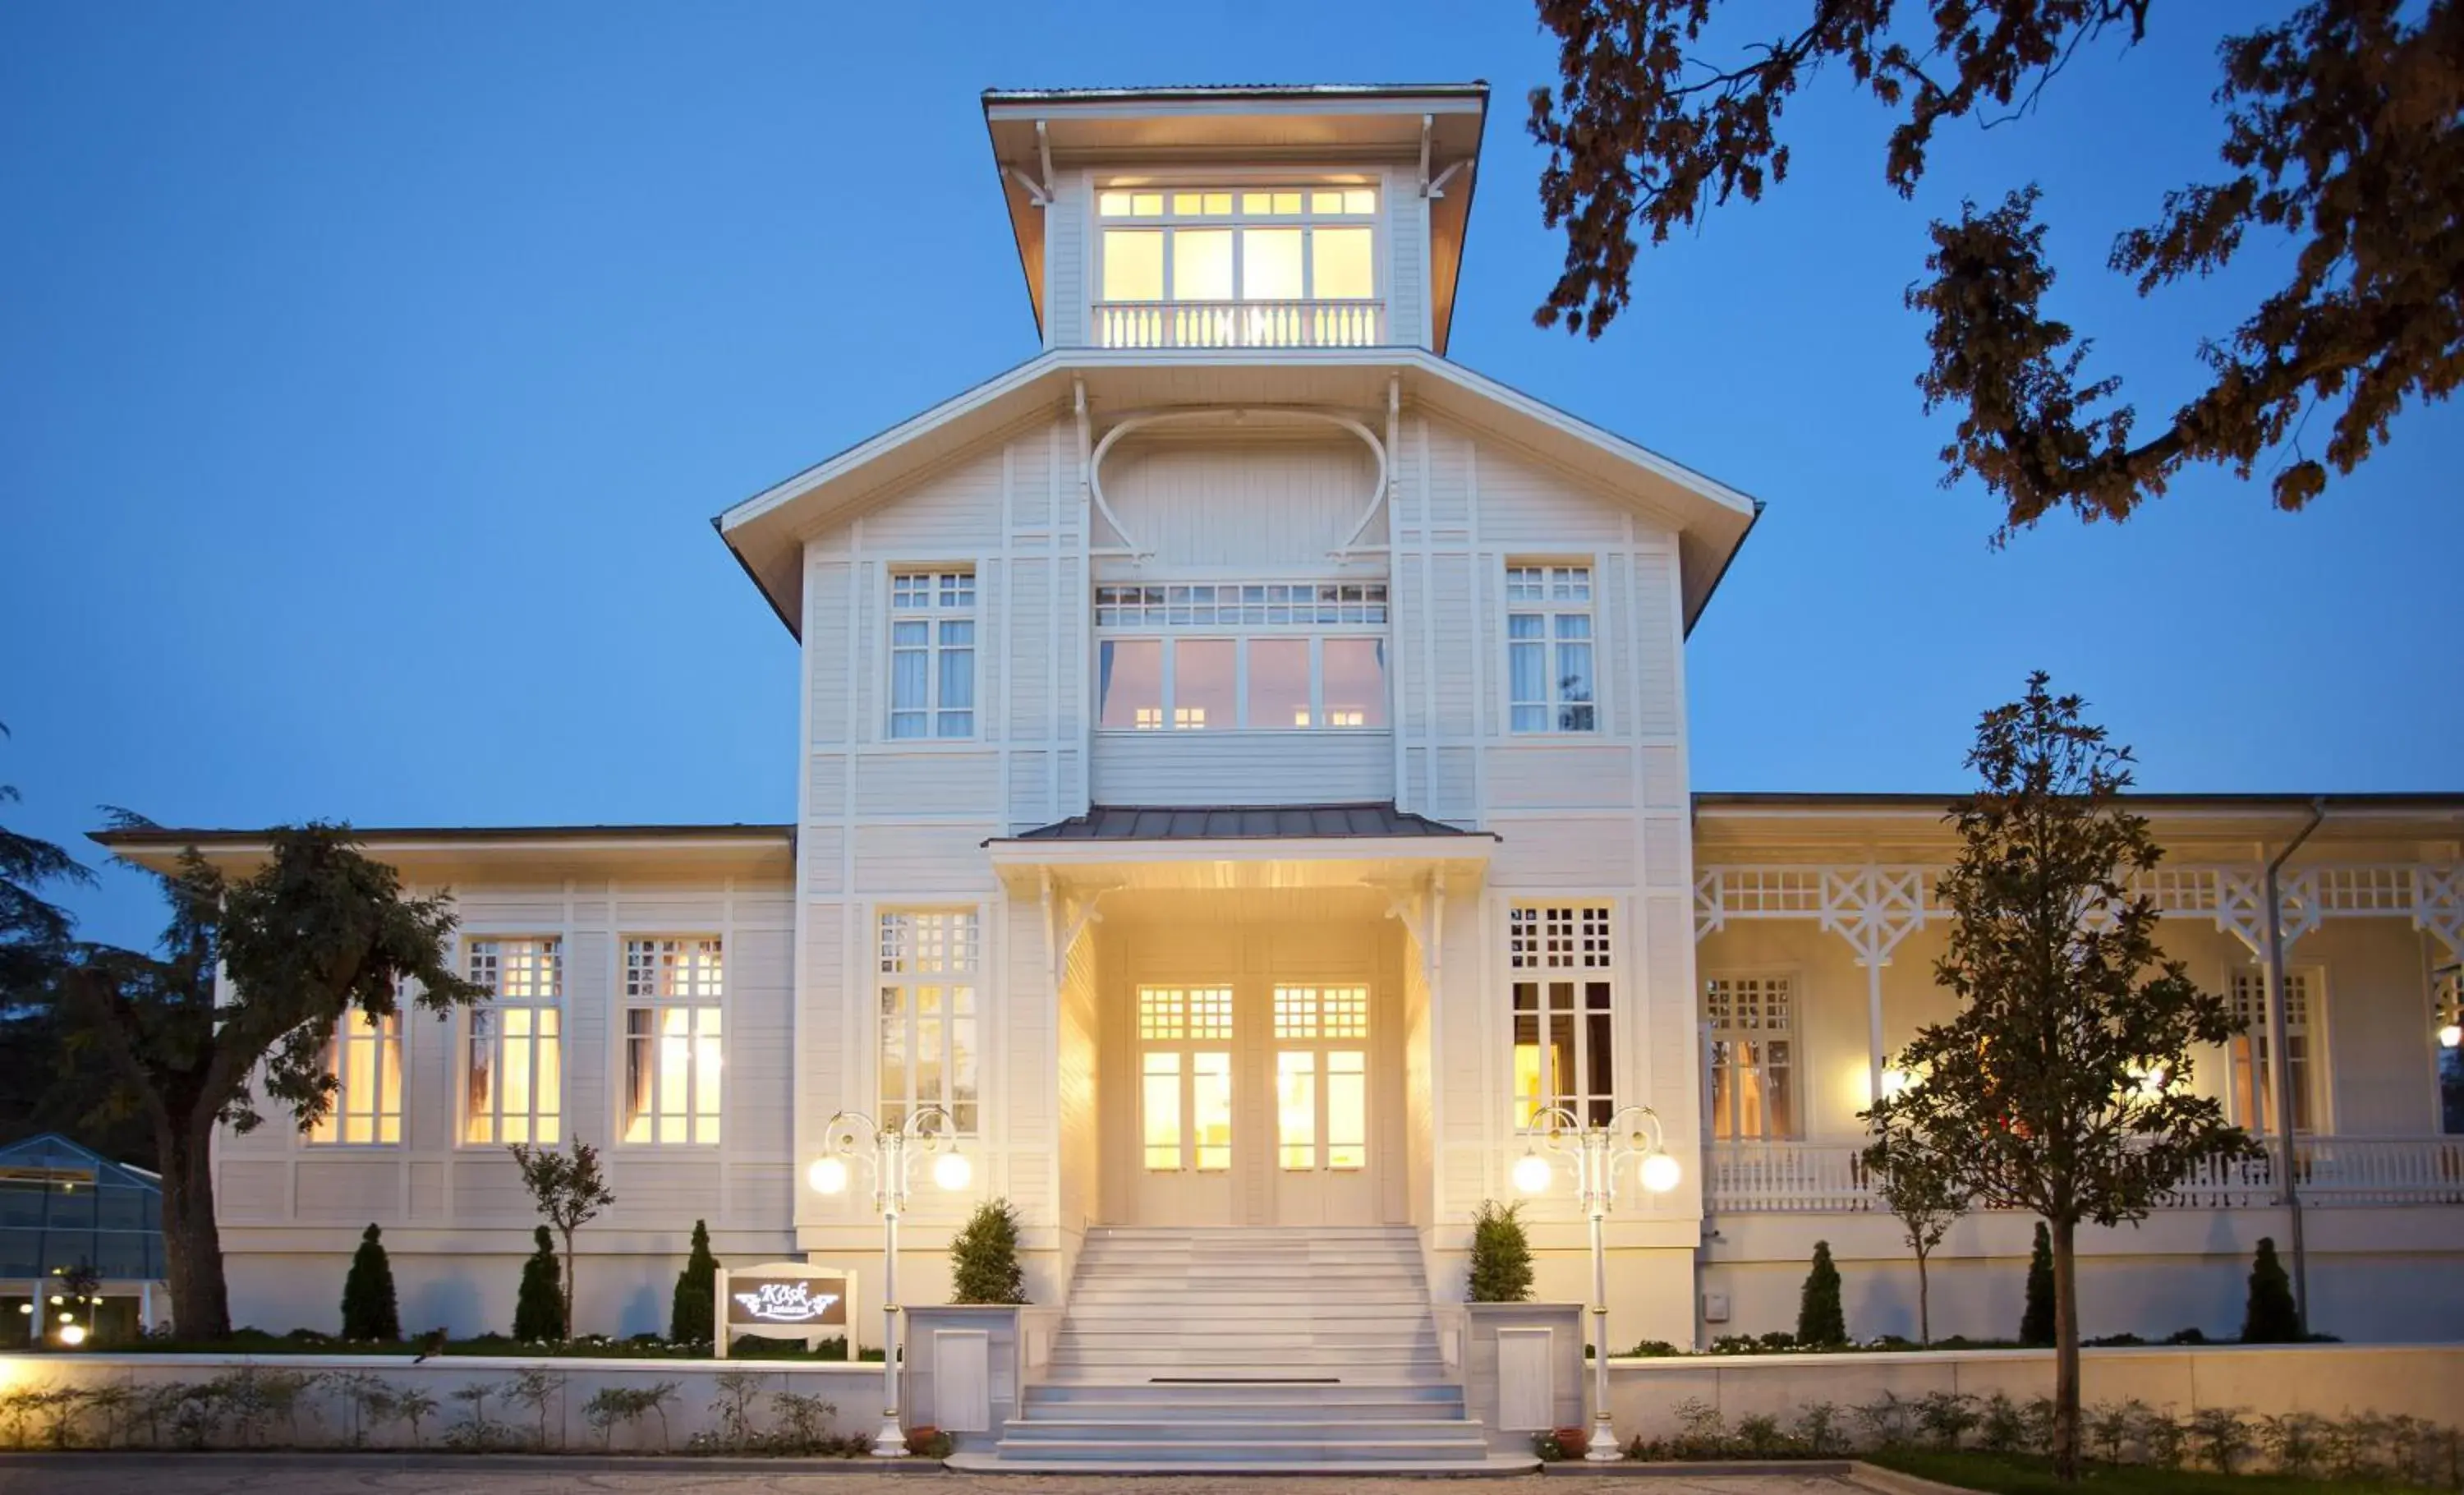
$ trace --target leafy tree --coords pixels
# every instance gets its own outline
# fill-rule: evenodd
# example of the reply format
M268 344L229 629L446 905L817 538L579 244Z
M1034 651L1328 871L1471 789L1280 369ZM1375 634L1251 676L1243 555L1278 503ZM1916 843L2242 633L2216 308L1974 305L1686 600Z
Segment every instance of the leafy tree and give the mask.
M1904 1135L1880 1137L1868 1147L1862 1158L1881 1198L1899 1220L1917 1264L1920 1303L1920 1343L1930 1345L1928 1256L1969 1205L1969 1193L1947 1159L1919 1137Z
M0 993L15 993L38 984L46 969L64 953L72 935L71 916L35 890L46 884L92 885L94 875L55 844L0 826ZM15 803L21 797L14 786L0 782L0 803ZM5 723L0 723L0 737L9 736Z
M2079 1312L2074 1246L2079 1224L2136 1221L2205 1159L2256 1155L2248 1135L2225 1122L2219 1101L2189 1088L2195 1047L2228 1042L2234 1026L2223 1000L2197 988L2181 962L2166 958L2155 938L2159 916L2153 898L2134 886L2162 857L2145 823L2118 799L2131 781L2129 753L2084 720L2079 697L2052 695L2038 671L2021 700L1986 712L1967 761L1982 782L1949 813L1961 845L1935 891L1952 915L1947 952L1936 963L1935 978L1959 1000L1951 1021L1924 1027L1895 1063L1925 1081L1876 1102L1869 1122L1883 1138L1910 1137L1939 1153L1982 1204L2035 1213L2048 1223L2055 1286L2057 1360L2054 1461L2060 1479L2076 1480L2079 1455Z
M329 1059L339 1022L353 1010L377 1020L398 1018L405 987L414 991L416 1007L441 1015L482 995L453 971L450 896L407 898L395 869L365 856L348 826L316 823L268 831L261 861L244 874L225 872L190 846L163 882L172 914L159 950L146 954L102 946L80 946L55 981L55 1000L81 1038L106 1056L116 1083L112 1103L138 1110L152 1123L162 1180L162 1223L174 1318L182 1338L209 1341L230 1335L228 1297L214 1212L209 1150L218 1122L247 1132L261 1123L260 1101L280 1111L304 1132L329 1113L338 1086ZM123 829L146 824L127 816Z
M710 1247L706 1222L697 1219L692 1234L688 1263L678 1276L671 1296L670 1341L681 1344L714 1342L716 1273L720 1265Z
M954 1238L950 1249L953 1273L952 1302L957 1304L1023 1304L1027 1301L1018 1250L1021 1221L1017 1210L1006 1198L995 1198L979 1204L962 1230Z
M1841 1279L1834 1262L1827 1241L1816 1242L1808 1276L1803 1283L1795 1338L1803 1346L1835 1346L1848 1342L1841 1295Z
M2050 1232L2044 1220L2036 1221L2025 1286L2023 1312L2018 1333L2019 1344L2030 1347L2053 1347L2057 1338L2056 1296L2053 1253Z
M535 1228L535 1252L525 1261L520 1279L513 1332L515 1339L526 1343L560 1342L567 1338L560 1268L553 1237L544 1223Z
M378 1224L368 1224L346 1276L341 1303L342 1336L345 1340L395 1342L402 1338L395 1285Z
M1532 1293L1533 1266L1527 1234L1519 1217L1520 1204L1484 1200L1475 1215L1467 1284L1467 1301L1479 1303L1508 1303L1529 1301Z
M605 1180L597 1150L576 1138L569 1153L552 1148L515 1143L509 1150L542 1219L561 1236L563 1254L562 1307L564 1330L569 1335L574 1330L575 1261L573 1242L576 1231L616 1201Z
M2253 1268L2248 1278L2245 1315L2240 1335L2241 1341L2250 1344L2297 1343L2303 1337L2289 1277L2278 1258L2272 1238L2261 1238L2257 1244Z
M2090 344L2041 308L2053 281L2034 185L2011 191L1996 208L1932 224L1927 278L1905 292L1906 305L1929 318L1930 364L1917 381L1927 405L1961 411L1945 484L1973 473L2005 505L2001 539L2064 505L2083 518L2125 518L2188 463L2223 463L2246 479L2262 454L2291 436L2298 451L2272 478L2275 503L2296 510L2368 456L2408 401L2445 398L2464 376L2464 4L2456 0L2311 0L2289 17L2221 40L2224 176L2167 192L2156 222L2119 235L2108 260L2143 295L2225 269L2249 241L2294 246L2281 280L2227 334L2200 341L2207 385L2144 430L2134 407L2114 404L2121 380L2082 374ZM1539 187L1546 222L1566 231L1565 266L1535 319L1597 336L1629 303L1639 236L1657 244L1738 195L1750 203L1786 179L1792 161L1780 123L1786 103L1831 61L1895 115L1883 176L1903 198L1916 190L1938 125L1974 117L1991 125L2022 115L2081 49L2108 37L2134 45L2146 31L2150 0L1815 0L1805 26L1727 62L1701 55L1716 0L1539 0L1540 20L1560 39L1560 87L1531 92L1529 132L1551 152ZM2299 451L2301 417L2321 403L2339 407L2321 460Z

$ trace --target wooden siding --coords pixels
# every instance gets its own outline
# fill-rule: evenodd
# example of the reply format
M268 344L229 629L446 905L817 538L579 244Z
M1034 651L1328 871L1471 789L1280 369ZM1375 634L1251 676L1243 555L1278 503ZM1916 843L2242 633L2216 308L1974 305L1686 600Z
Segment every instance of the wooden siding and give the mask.
M452 890L461 939L554 936L562 943L561 1132L603 1148L620 1205L610 1223L679 1232L702 1217L736 1249L783 1248L786 1221L772 1185L739 1198L731 1183L783 1172L792 1161L792 894L781 884L662 873L653 881L568 881L554 885L465 885ZM481 1249L519 1250L537 1218L503 1146L461 1142L467 1014L435 1019L409 1011L401 1022L403 1143L386 1146L311 1145L276 1116L253 1133L217 1134L218 1219L232 1226L291 1227L304 1242L368 1224L471 1234ZM622 940L650 935L710 934L724 941L722 1140L715 1146L642 1146L618 1142Z
M1133 581L1176 567L1223 568L1264 576L1383 576L1383 562L1369 557L1338 571L1329 554L1346 543L1371 508L1377 473L1376 457L1365 443L1341 430L1266 427L1253 433L1195 435L1135 432L1107 452L1101 475L1107 500L1129 535L1123 536L1097 517L1097 539L1102 545L1130 543L1149 554L1133 571L1108 568L1107 580ZM1386 538L1382 507L1358 540L1364 546L1382 545Z
M1124 805L1289 804L1381 801L1394 798L1393 735L1387 731L1315 732L1098 733L1091 743L1094 802Z

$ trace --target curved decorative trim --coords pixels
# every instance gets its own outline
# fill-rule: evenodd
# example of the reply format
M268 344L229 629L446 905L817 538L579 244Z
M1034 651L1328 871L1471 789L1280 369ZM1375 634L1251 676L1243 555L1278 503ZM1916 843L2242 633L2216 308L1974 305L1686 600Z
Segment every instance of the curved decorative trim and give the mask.
M1093 504L1138 561L1154 555L1151 548L1140 546L1109 503L1100 477L1103 459L1117 441L1136 430L1163 424L1239 417L1250 412L1312 421L1344 429L1365 442L1377 460L1377 474L1361 517L1338 553L1349 549L1367 526L1387 495L1391 467L1387 448L1366 425L1347 414L1309 407L1288 406L1238 406L1226 407L1173 408L1128 412L1095 445L1088 461L1088 484Z

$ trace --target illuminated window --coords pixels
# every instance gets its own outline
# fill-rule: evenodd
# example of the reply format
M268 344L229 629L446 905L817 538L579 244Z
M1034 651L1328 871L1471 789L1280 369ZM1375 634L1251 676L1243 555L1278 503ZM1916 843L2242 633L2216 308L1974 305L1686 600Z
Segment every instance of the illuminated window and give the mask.
M970 737L974 735L976 577L970 568L891 573L890 736L892 739Z
M355 1007L346 1012L339 1022L328 1058L338 1084L328 1110L311 1129L307 1140L318 1145L393 1145L402 1141L402 1056L398 1015L377 1019Z
M1793 1065L1793 979L1783 976L1716 976L1705 980L1705 1016L1709 1031L1712 1076L1712 1133L1716 1139L1778 1139L1797 1136Z
M1594 675L1593 576L1590 566L1519 563L1507 567L1507 638L1510 727L1515 733L1591 732L1596 728Z
M626 1081L622 1141L638 1144L714 1144L720 1141L723 969L721 940L711 937L630 938L625 942L625 995Z
M2432 989L2433 1025L2442 1132L2451 1135L2464 1133L2464 1044L2449 1044L2450 1036L2464 1036L2464 968L2451 968L2436 974Z
M1375 309L1307 311L1316 303L1371 302L1378 293L1375 255L1375 187L1323 187L1301 189L1233 190L1204 187L1150 191L1119 187L1099 192L1100 252L1098 341L1113 346L1357 345L1378 341Z
M2242 967L2233 971L2229 1003L2241 1031L2229 1044L2233 1121L2255 1133L2277 1132L2277 1110L2273 1100L2265 970ZM2316 1131L2318 1111L2315 1089L2319 1067L2312 1063L2316 1050L2311 1017L2318 983L2312 971L2288 968L2285 972L2286 1061L2296 1133Z
M1370 1033L1370 992L1365 986L1277 986L1272 994L1276 1052L1277 1165L1286 1171L1356 1170L1367 1166L1367 1131L1366 1042Z
M1231 1166L1232 1130L1231 1055L1227 1046L1233 1033L1233 997L1230 987L1141 987L1136 992L1141 1080L1140 1130L1145 1167L1155 1172L1219 1172Z
M561 945L556 938L509 939L472 939L466 951L470 980L490 992L489 999L469 1010L466 1059L464 1141L471 1143L558 1143L561 1139Z
M1387 645L1379 636L1323 636L1319 627L1383 627L1388 617L1387 587L1383 583L1268 583L1103 584L1095 589L1096 627L1102 634L1149 629L1167 635L1186 630L1204 636L1101 638L1098 645L1099 726L1110 730L1378 729L1387 726Z
M1509 910L1509 953L1515 1126L1525 1126L1544 1108L1564 1107L1584 1124L1606 1124L1614 1112L1614 997L1616 971L1608 904L1516 905Z
M880 1119L885 1126L898 1126L918 1107L937 1104L947 1110L958 1133L972 1135L979 1131L979 1067L978 983L980 965L980 923L975 910L885 912L879 920Z

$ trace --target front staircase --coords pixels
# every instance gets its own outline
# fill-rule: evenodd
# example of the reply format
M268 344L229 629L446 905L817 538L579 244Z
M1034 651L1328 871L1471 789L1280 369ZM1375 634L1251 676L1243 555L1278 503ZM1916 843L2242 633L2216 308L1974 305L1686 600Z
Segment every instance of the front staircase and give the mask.
M954 1459L958 1467L1084 1471L1446 1472L1530 1465L1529 1458L1491 1459L1481 1425L1465 1417L1462 1387L1447 1375L1439 1350L1417 1238L1408 1227L1191 1228L1099 1227L1089 1234L1045 1377L1024 1389L1020 1417L1007 1422L993 1454Z

